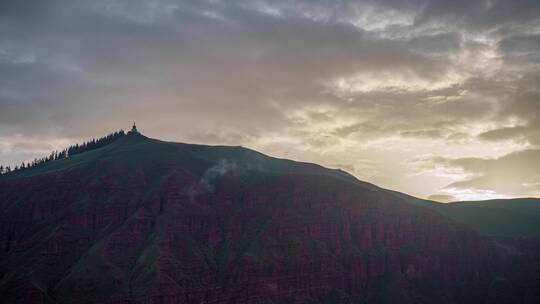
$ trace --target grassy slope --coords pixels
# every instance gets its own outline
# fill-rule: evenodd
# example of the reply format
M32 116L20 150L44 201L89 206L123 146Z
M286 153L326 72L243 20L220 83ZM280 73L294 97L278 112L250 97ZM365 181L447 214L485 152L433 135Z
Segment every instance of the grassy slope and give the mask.
M540 199L526 199L498 200L478 202L460 202L444 204L420 199L401 193L383 189L371 184L359 181L344 171L328 169L318 165L270 157L255 151L240 147L195 145L189 144L166 142L148 138L141 135L128 135L102 148L79 154L69 158L51 162L33 168L4 175L3 178L11 178L28 177L52 173L100 163L106 163L102 171L128 172L136 165L150 166L163 165L171 165L200 177L210 168L215 167L219 170L259 170L270 173L281 174L317 174L330 176L351 182L370 190L381 191L386 191L412 204L432 209L447 217L467 225L484 235L501 236L533 236L540 235Z
M482 234L486 235L514 237L519 236L527 237L540 235L540 199L526 198L516 199L481 201L458 202L445 204L434 203L434 209L446 216L460 222L467 224Z
M29 177L53 173L103 162L110 163L110 171L120 172L135 165L151 166L161 164L174 165L193 174L201 174L211 166L222 166L226 169L259 170L266 172L280 174L317 174L328 175L353 182L357 180L345 171L328 169L318 165L270 157L258 152L243 147L225 146L213 146L166 142L148 138L141 135L128 135L104 147L72 156L68 158L46 163L36 167L6 174L3 178L18 178Z
M470 201L447 203L440 203L421 199L393 191L385 190L401 198L408 203L432 209L451 219L464 224L472 228L481 234L489 236L508 237L523 237L540 236L540 199L534 198L503 199L499 200Z

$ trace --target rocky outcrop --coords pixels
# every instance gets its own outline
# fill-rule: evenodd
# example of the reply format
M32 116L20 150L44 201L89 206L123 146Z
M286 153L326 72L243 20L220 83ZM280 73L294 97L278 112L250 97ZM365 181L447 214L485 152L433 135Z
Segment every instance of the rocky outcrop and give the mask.
M538 280L538 275L530 274L526 295L516 295L516 287L521 279L515 272L508 272L511 255L513 263L532 263L530 269L538 269L537 242L500 245L477 235L474 231L450 221L433 211L404 203L388 193L375 191L347 180L312 174L273 174L249 170L240 174L222 174L207 181L170 164L155 167L135 167L124 175L114 171L104 175L98 166L84 167L43 176L0 180L0 199L2 210L0 221L0 297L4 303L336 303L481 303L521 300L525 303L539 295L529 291ZM501 291L492 285L502 280L507 298L495 296ZM501 247L510 253L502 254Z

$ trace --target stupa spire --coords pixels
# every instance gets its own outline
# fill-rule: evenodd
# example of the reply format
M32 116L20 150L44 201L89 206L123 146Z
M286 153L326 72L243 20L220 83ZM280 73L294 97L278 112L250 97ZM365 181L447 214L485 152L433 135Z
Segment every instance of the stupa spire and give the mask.
M135 122L134 122L132 127L130 131L127 133L134 134L139 134L139 133L136 126Z

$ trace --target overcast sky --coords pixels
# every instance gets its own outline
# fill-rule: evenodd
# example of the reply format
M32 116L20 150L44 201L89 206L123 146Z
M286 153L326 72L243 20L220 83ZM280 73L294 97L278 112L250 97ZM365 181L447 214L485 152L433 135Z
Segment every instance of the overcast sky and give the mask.
M475 0L283 1L274 0L120 1L6 1L0 1L0 163L12 165L87 139L130 126L134 119L145 136L175 141L246 146L274 156L312 162L345 170L363 180L421 197L443 200L530 196L540 196L540 1Z

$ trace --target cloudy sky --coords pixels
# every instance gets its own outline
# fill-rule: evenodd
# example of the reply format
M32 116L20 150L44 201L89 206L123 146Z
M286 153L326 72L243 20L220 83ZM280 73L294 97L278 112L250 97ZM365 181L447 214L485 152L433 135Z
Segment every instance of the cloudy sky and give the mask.
M59 148L129 126L134 119L146 136L175 141L246 146L274 156L312 162L346 170L363 180L421 197L443 200L530 196L540 196L540 3L536 0L464 0L280 1L276 0L118 1L6 1L0 2L0 163L12 165Z

